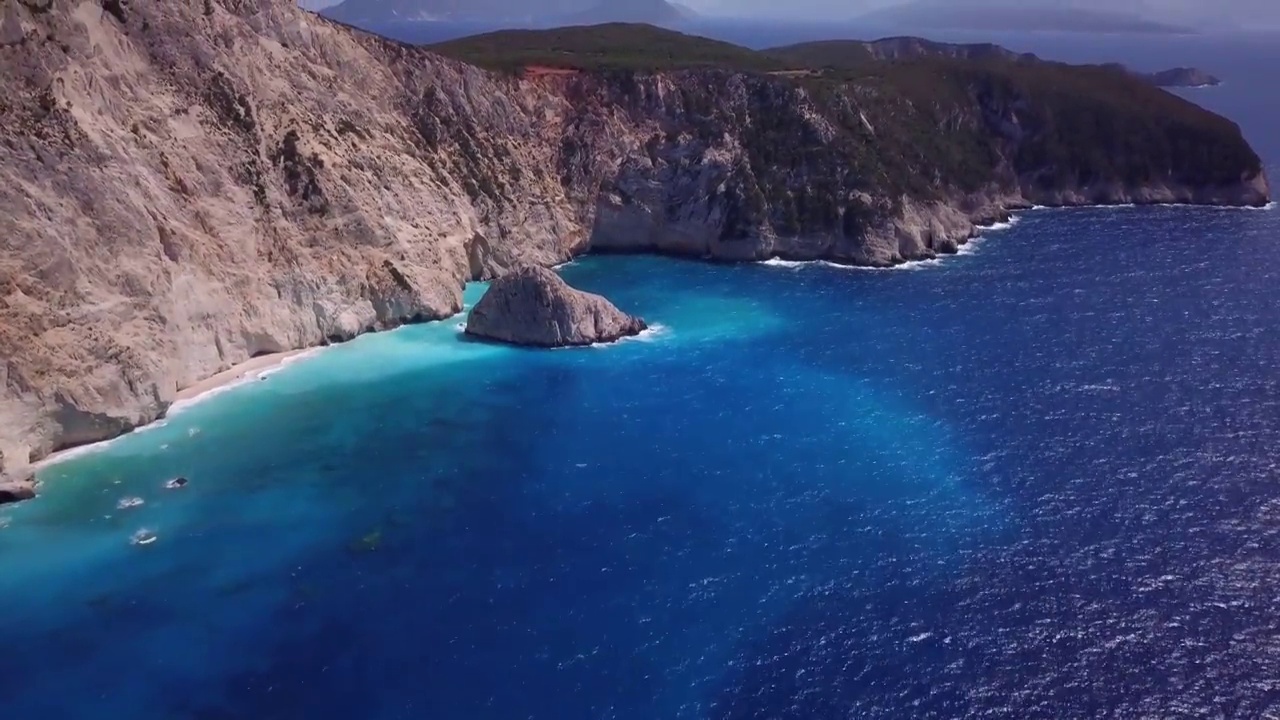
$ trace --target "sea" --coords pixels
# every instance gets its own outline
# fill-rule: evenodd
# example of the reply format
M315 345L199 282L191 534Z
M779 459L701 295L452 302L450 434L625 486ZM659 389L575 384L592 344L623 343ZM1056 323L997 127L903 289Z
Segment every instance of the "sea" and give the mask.
M879 271L783 262L723 265L647 256L582 257L559 270L573 286L600 293L654 325L644 336L607 347L532 352L466 340L461 317L375 334L310 353L176 409L162 422L41 469L42 497L0 510L0 715L11 720L666 720L756 720L862 718L1280 718L1280 209L1120 208L1029 211L988 230L956 256ZM1237 120L1280 179L1280 43L1271 37L1024 36L991 39L1062 60L1127 62L1142 69L1194 64L1224 77L1223 87L1178 91ZM465 294L472 305L486 288L474 283Z

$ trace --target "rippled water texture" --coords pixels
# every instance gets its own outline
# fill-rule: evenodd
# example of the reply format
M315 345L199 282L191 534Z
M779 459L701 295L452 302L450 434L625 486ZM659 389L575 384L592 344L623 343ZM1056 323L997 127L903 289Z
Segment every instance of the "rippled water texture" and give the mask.
M568 719L924 717L1259 716L1280 710L1274 679L1280 676L1280 382L1278 210L1134 209L1029 212L955 259L886 272L807 266L720 266L636 256L582 260L562 270L566 278L660 324L657 334L607 348L527 352L461 341L455 320L357 339L179 412L170 421L44 471L45 496L0 514L0 694L7 718L319 718ZM158 536L149 546L129 542L144 527ZM162 488L176 474L192 479L181 491Z

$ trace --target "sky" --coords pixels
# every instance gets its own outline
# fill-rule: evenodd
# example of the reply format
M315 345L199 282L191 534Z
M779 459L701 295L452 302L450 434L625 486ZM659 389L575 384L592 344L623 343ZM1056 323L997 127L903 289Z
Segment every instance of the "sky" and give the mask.
M973 3L987 6L1014 3L1020 6L1071 7L1137 14L1145 18L1175 24L1200 27L1230 25L1245 27L1280 27L1280 0L923 0L951 5ZM675 0L707 15L777 17L782 13L792 19L849 19L868 11L912 0L789 0L782 2L775 0ZM315 9L335 4L337 0L298 0L302 6ZM523 0L535 4L538 0Z
M1219 24L1225 21L1239 25L1261 24L1280 25L1280 0L927 0L936 3L951 5L975 4L984 5L1015 4L1021 7L1040 6L1058 8L1071 7L1139 15L1147 19L1177 24L1199 25L1205 23ZM789 0L782 4L776 0L687 0L684 4L706 13L720 15L776 15L783 6L787 14L812 17L849 18L864 12L909 1L905 0Z

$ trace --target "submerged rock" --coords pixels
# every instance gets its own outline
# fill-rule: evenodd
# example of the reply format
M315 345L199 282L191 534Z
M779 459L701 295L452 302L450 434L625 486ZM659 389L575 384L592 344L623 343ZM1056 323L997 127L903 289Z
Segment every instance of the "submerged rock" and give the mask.
M189 482L187 478L180 476L169 480L165 484L165 489L180 489L186 486Z
M625 314L603 297L573 289L553 271L539 267L524 267L497 279L470 313L465 331L469 335L520 345L542 347L580 346L613 341L642 332L647 326L644 320Z
M0 505L32 499L36 496L36 483L33 475L22 478L6 478L0 477Z

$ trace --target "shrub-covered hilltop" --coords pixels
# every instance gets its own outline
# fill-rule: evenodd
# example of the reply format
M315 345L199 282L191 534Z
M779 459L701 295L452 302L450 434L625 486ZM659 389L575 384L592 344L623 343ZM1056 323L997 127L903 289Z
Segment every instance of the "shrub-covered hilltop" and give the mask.
M426 49L390 41L300 10L294 0L138 0L92 3L16 0L0 14L0 375L0 484L54 449L107 438L160 417L179 390L252 356L347 339L362 332L455 314L466 279L492 277L521 264L551 265L592 249L667 252L732 261L785 257L882 266L953 250L974 233L974 223L1025 205L1131 201L1260 204L1268 198L1259 163L1233 124L1111 68L1074 68L1035 61L991 46L955 47L908 39L871 43L823 43L759 52L643 26L608 26L482 36Z
M773 233L779 236L859 235L865 226L901 215L904 203L943 202L975 219L1029 203L1048 205L1180 202L1260 205L1268 200L1260 160L1232 122L1165 91L1117 66L1075 66L1050 62L990 45L950 45L913 38L814 42L760 51L647 26L617 24L536 31L505 31L438 44L433 50L494 70L530 77L556 77L579 92L643 113L657 102L667 111L663 135L646 144L650 157L683 157L729 147L741 152L740 163L728 176L725 239ZM939 228L925 228L923 245L905 257L947 248ZM887 258L872 254L856 260L878 262Z

